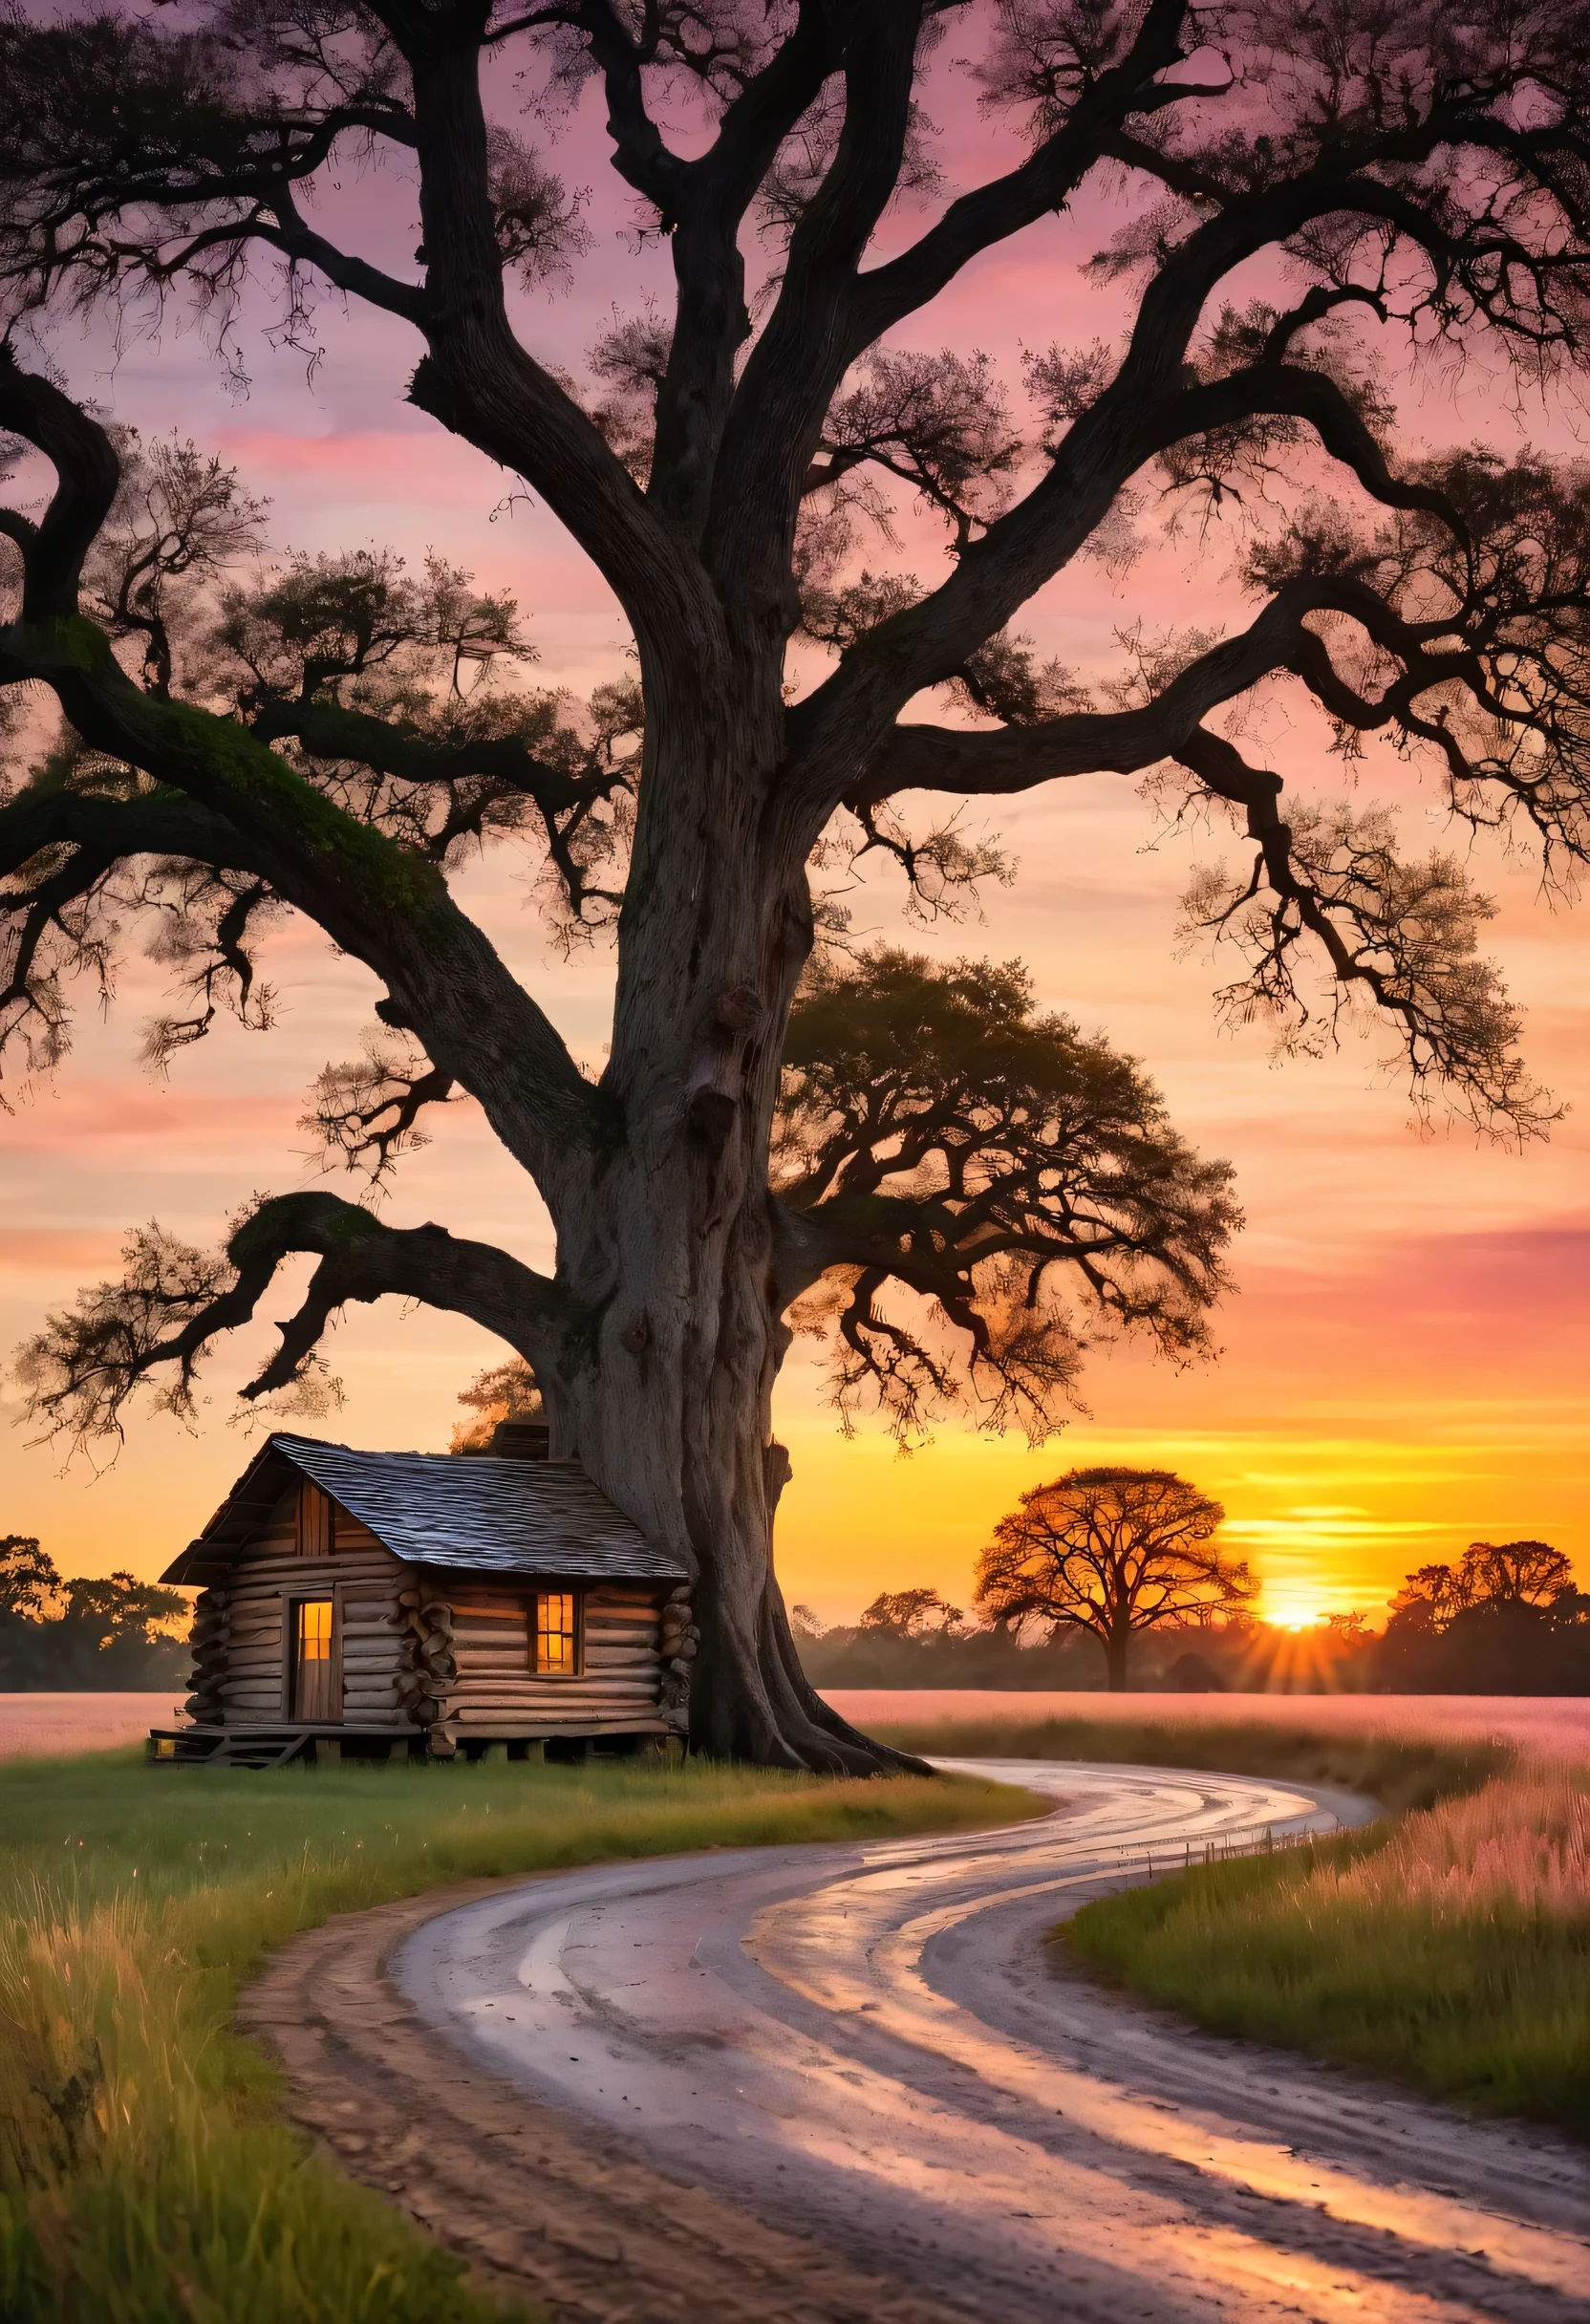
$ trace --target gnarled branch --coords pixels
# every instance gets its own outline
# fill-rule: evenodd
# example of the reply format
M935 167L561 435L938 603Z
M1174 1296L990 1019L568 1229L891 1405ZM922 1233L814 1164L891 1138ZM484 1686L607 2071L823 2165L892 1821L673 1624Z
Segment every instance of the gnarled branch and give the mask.
M159 1398L163 1409L190 1417L198 1367L218 1338L251 1322L280 1265L293 1254L312 1253L320 1259L299 1309L280 1326L280 1345L241 1393L250 1400L312 1383L316 1346L336 1312L346 1304L399 1296L468 1316L534 1362L558 1302L548 1280L490 1245L456 1239L437 1225L403 1231L386 1227L366 1211L325 1192L266 1198L235 1225L222 1253L204 1254L151 1225L128 1237L123 1279L87 1290L20 1352L17 1368L33 1414L49 1435L120 1438L124 1408L142 1381L170 1370Z

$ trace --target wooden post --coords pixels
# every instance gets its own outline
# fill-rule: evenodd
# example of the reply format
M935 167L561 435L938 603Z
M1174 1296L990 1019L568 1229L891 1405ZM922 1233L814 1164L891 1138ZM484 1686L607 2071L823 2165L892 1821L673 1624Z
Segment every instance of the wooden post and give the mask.
M316 1765L336 1765L341 1763L343 1758L343 1747L340 1738L319 1736L313 1741L314 1760Z
M506 1748L507 1757L513 1761L541 1763L545 1761L546 1748L545 1739L535 1738L508 1744Z

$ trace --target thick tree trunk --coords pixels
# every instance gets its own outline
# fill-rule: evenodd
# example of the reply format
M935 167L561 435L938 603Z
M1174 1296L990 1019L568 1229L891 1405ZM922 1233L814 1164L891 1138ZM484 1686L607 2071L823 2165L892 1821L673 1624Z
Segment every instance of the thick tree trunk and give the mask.
M594 1191L583 1253L568 1227L560 1238L573 1318L561 1376L547 1383L554 1458L575 1456L616 1503L692 1568L700 1647L691 1672L690 1736L693 1749L766 1765L863 1774L915 1764L858 1735L814 1695L800 1668L772 1564L772 1520L788 1463L771 1436L771 1393L785 1335L773 1305L766 1198L746 1200L721 1230L702 1215L703 1157L688 1154L679 1172L656 1177L628 1157L615 1158Z
M558 1280L569 1302L558 1365L544 1380L555 1457L575 1457L622 1509L691 1565L701 1642L691 1678L691 1745L706 1753L792 1768L864 1773L918 1765L857 1734L817 1699L800 1669L772 1565L772 1518L787 1463L772 1440L771 1395L788 1334L781 1320L766 1160L787 1012L812 934L805 880L767 863L760 809L781 721L754 714L766 672L735 694L741 706L720 723L699 703L648 726L648 772L623 924L612 1052L598 1099L598 1150L584 1194L557 1204Z
M1128 1664L1130 1642L1129 1632L1107 1636L1104 1642L1108 1690L1112 1692L1128 1690Z

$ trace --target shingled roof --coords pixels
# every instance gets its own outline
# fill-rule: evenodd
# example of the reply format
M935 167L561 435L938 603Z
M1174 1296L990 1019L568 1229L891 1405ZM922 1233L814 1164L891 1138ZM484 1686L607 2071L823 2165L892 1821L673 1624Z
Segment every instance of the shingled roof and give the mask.
M676 1557L657 1547L599 1490L577 1463L407 1452L373 1452L279 1432L271 1436L200 1536L161 1577L166 1583L204 1583L224 1578L238 1549L275 1507L296 1473L310 1477L401 1560L435 1567L562 1578L686 1580L686 1569Z

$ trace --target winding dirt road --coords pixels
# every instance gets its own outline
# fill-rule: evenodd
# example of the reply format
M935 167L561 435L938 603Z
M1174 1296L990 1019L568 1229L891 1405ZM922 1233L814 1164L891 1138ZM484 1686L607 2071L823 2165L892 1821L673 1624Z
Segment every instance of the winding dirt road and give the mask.
M1376 2324L1583 2324L1590 2316L1590 2157L1538 2133L1481 2123L1289 2057L1199 2035L1051 1969L1041 1933L1151 1848L1160 1861L1210 1838L1274 1829L1357 1819L1364 1803L1233 1776L984 1760L978 1770L1054 1794L1058 1815L998 1833L858 1847L775 1849L613 1865L546 1878L429 1919L394 1954L394 1978L416 2014L499 2092L510 2083L540 2127L572 2117L602 2140L606 2160L655 2176L677 2259L697 2249L688 2205L712 2206L708 2243L732 2260L734 2215L745 2218L745 2315L974 2316L1012 2323L1372 2318ZM632 2317L724 2306L681 2264L666 2295L632 2282ZM804 2293L792 2237L814 2253ZM784 2256L768 2273L764 2229ZM634 2237L616 2182L614 2215Z

